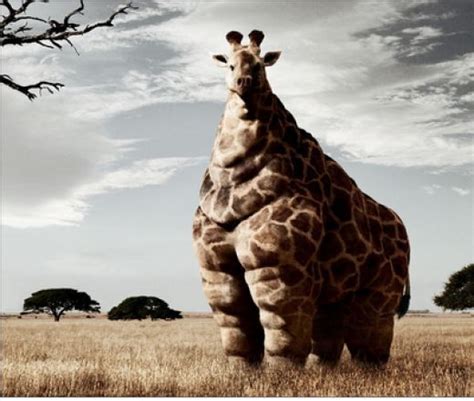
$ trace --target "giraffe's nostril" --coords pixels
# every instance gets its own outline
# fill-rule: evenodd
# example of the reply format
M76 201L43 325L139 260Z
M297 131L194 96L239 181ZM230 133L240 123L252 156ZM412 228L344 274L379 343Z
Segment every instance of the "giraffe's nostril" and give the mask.
M238 87L243 88L247 88L251 86L252 79L250 78L252 77L240 77L242 78L238 78L236 82Z

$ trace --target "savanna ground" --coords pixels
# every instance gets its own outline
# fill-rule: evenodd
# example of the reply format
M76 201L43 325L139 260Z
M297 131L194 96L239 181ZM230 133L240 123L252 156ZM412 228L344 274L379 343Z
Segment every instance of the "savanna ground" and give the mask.
M58 323L45 319L2 319L2 396L361 396L474 396L472 376L474 348L474 318L466 315L428 317L408 317L396 322L396 332L391 361L385 369L368 369L352 363L346 349L340 365L333 369L311 364L305 369L278 371L263 369L252 371L235 370L228 366L220 346L217 327L211 318L191 318L170 322L133 321L129 322L113 322L102 319L64 319Z

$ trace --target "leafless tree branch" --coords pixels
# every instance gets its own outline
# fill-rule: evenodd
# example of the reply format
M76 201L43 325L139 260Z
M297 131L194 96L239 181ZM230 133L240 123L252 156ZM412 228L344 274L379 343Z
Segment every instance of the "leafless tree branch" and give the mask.
M131 3L117 9L107 20L97 22L83 26L70 20L75 16L83 14L84 8L84 0L80 0L79 6L64 17L63 21L57 21L51 18L45 19L33 16L26 15L27 9L36 0L23 0L21 5L17 8L13 7L9 0L0 0L0 7L6 8L6 14L0 22L0 46L5 46L9 45L18 46L29 44L35 44L52 49L62 49L64 42L73 48L78 55L79 53L70 38L84 35L98 28L114 26L114 21L117 16L128 14L129 11L139 9ZM30 85L18 85L9 75L0 75L0 83L8 86L24 94L31 100L36 99L36 94L31 91L38 90L47 90L52 93L53 89L58 90L65 85L64 84L43 81ZM33 21L49 26L37 33L32 33L33 29L27 24ZM49 0L40 0L47 3ZM19 21L23 24L18 26Z
M4 74L0 76L0 83L20 92L27 96L30 100L34 100L37 96L33 91L38 89L41 95L42 90L47 90L50 94L54 93L53 89L58 91L64 86L62 83L43 81L33 84L24 86L16 83L12 80L10 76Z

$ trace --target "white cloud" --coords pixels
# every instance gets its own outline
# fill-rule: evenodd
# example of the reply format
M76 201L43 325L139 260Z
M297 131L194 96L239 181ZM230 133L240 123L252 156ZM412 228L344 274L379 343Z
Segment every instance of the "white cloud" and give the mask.
M427 193L429 195L433 195L437 192L443 187L437 184L430 184L432 185L428 185L422 186L423 191Z
M451 187L452 190L461 196L466 196L470 194L472 192L470 191L472 190L458 187Z
M417 44L426 40L441 36L443 34L442 30L428 26L420 26L422 27L408 28L402 29L402 33L413 35L411 39L413 43Z
M138 188L151 185L160 185L166 182L180 169L196 165L207 160L207 157L194 157L188 158L178 157L161 158L134 161L130 166L125 168L114 170L103 175L101 179L96 182L83 186L76 191L76 195L81 198L84 198L117 190L132 188Z
M413 22L415 21L438 20L444 20L452 18L458 15L459 14L453 11L449 11L449 12L433 14L427 14L419 13L414 15L410 15L409 20Z
M31 103L22 95L14 92L7 88L2 88L1 126L2 136L2 224L20 228L54 225L74 225L82 221L90 207L91 197L117 190L163 184L179 169L199 163L201 158L171 158L138 160L118 169L117 163L124 164L124 159L141 140L111 139L106 136L103 124L95 121L77 119L67 111L68 107L62 95L43 97L40 101Z
M129 70L123 76L120 82L113 86L102 86L65 89L75 100L64 106L73 118L89 120L102 120L110 118L118 114L132 111L145 106L162 103L189 102L224 100L225 94L224 85L216 79L210 82L205 75L188 74L171 70L158 74L151 73L147 74L136 70Z
M125 15L119 15L115 20L114 25L116 26L125 25L131 22L137 22L145 20L151 18L161 16L165 13L161 8L151 7L147 7L140 4L138 10L131 10Z
M3 225L19 228L42 227L52 225L67 226L76 225L83 221L88 211L91 207L91 197L120 190L133 189L153 185L161 185L165 183L180 169L195 165L201 162L205 159L197 156L196 158L164 158L135 161L132 165L124 168L104 173L100 175L93 181L86 183L75 188L71 185L68 192L61 197L44 199L42 203L25 206L17 203L11 204L8 199L4 202Z
M433 195L443 188L443 186L436 184L432 184L428 185L422 186L423 191L427 193L429 195ZM471 194L471 190L467 188L463 188L455 186L452 186L450 189L457 194L464 197L470 194Z

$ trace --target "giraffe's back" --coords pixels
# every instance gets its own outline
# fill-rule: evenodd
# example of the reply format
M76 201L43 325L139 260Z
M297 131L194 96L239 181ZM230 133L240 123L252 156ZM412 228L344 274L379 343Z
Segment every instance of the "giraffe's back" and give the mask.
M319 301L323 304L338 302L349 294L362 291L369 291L389 294L385 309L395 311L400 299L408 275L409 247L407 232L399 216L391 209L379 203L361 190L356 183L335 160L323 154L325 169L329 177L330 187L327 205L324 218L325 224L325 231L317 257L317 262L325 279L325 283ZM310 135L304 132L304 136ZM319 149L319 145L314 146Z

